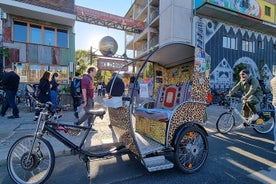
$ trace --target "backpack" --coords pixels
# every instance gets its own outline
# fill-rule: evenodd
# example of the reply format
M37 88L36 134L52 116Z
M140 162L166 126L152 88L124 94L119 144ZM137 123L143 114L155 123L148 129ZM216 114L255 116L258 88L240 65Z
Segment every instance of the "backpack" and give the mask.
M72 82L71 83L71 95L73 96L77 96L81 94L81 79L79 78L74 78Z

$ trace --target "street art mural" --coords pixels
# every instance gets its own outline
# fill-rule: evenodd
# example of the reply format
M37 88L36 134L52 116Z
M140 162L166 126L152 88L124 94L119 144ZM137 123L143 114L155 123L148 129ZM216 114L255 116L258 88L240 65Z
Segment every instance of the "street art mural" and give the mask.
M272 77L272 73L273 61L275 65L276 51L276 37L257 32L255 32L235 26L203 18L195 17L194 20L194 25L195 33L194 42L196 46L205 50L209 54L212 59L211 66L211 76L210 80L211 88L223 90L227 90L234 85L235 81L233 81L233 70L238 64L242 63L247 66L251 73L253 75L259 79L263 79L269 87L269 81ZM231 38L235 44L235 48L224 48L223 37L226 36ZM244 50L243 40L252 42L252 50ZM262 70L262 75L260 75L260 70ZM261 60L265 61L262 64Z
M209 0L208 2L212 3L225 8L230 9L237 12L252 16L256 17L261 18L261 7L257 0Z

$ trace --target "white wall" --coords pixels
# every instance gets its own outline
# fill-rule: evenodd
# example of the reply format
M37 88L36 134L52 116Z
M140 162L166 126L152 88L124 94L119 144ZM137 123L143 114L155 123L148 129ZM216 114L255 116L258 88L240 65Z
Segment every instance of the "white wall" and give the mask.
M161 45L168 42L175 41L181 41L191 43L192 41L192 0L160 0L160 25L159 44Z

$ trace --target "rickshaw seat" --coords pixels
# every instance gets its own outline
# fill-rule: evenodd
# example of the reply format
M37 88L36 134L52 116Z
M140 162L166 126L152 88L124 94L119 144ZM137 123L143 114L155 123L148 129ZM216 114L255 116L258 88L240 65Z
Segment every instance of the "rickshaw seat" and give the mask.
M183 102L188 101L190 97L191 85L190 81L186 83L181 83L174 85L168 85L160 86L158 89L157 93L157 97L155 101L145 103L140 106L136 108L135 113L136 116L141 116L150 119L161 121L169 121L172 116L174 108ZM151 103L151 105L148 104Z

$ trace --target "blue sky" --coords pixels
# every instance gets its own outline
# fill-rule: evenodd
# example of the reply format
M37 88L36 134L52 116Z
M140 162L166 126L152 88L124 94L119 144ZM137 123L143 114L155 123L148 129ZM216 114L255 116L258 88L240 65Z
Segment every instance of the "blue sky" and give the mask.
M124 53L124 32L119 30L98 26L92 24L84 23L76 21L75 26L75 44L76 50L89 50L92 45L93 49L94 52L94 48L98 49L99 42L102 38L106 36L110 36L112 37L117 41L118 45L118 50L116 54L121 55ZM78 5L89 8L121 16L123 16L126 14L134 0L75 0L75 4Z

